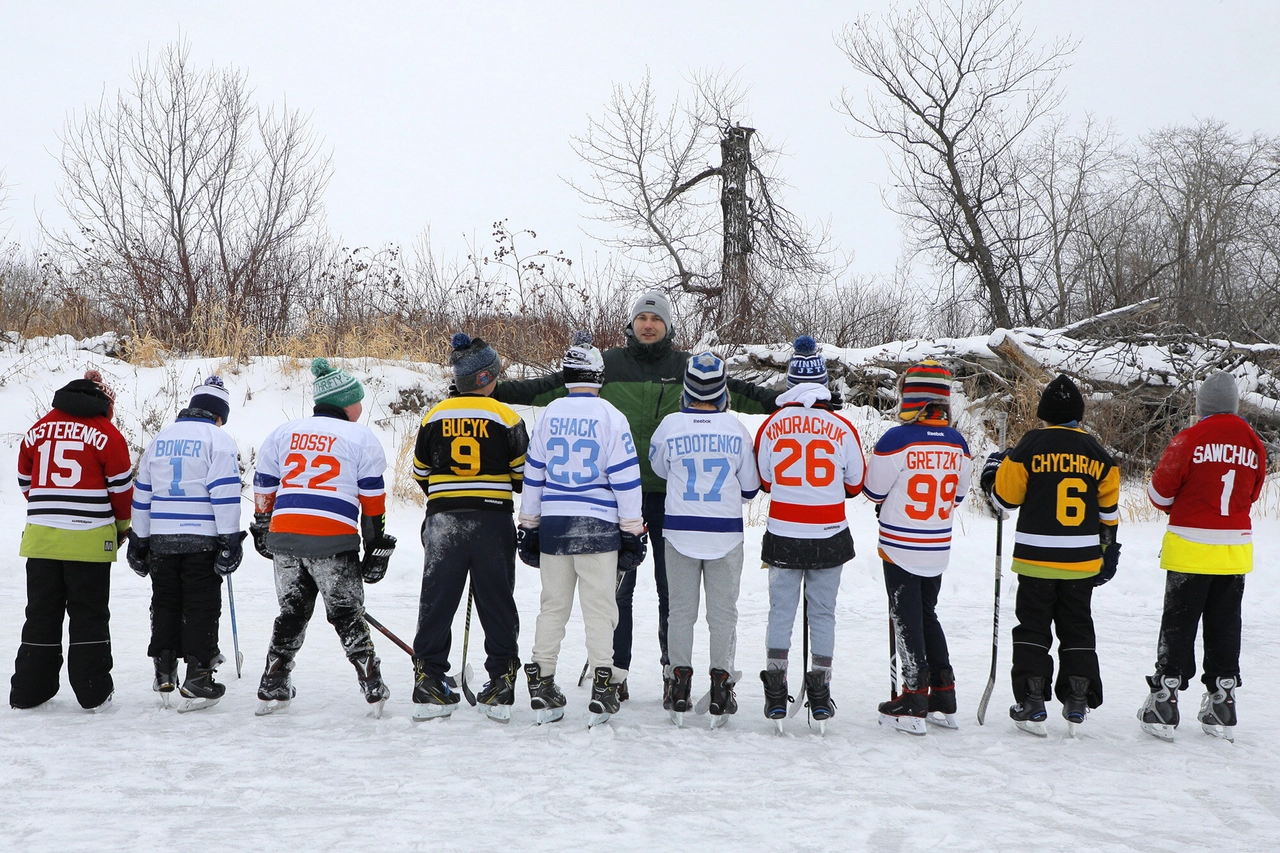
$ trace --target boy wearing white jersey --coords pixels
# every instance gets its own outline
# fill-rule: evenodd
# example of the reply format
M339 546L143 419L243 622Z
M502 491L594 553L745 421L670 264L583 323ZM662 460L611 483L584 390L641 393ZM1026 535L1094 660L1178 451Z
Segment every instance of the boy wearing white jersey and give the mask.
M822 725L835 714L829 688L834 647L835 607L843 564L855 556L843 501L862 492L865 462L857 430L832 408L825 361L811 336L797 338L787 377L788 390L778 397L779 409L763 422L755 440L761 487L772 496L762 548L762 562L770 568L770 609L767 637L767 667L760 675L765 687L765 715L781 724L788 704L786 673L793 626L802 588L807 602L812 644L812 670L806 674L804 689L812 716Z
M708 351L692 357L686 367L681 411L667 415L653 435L648 456L655 473L667 481L665 508L665 553L669 595L668 640L671 666L668 710L679 716L690 709L694 625L697 621L700 582L705 586L707 620L710 637L711 714L720 722L738 709L733 686L736 643L737 607L743 561L742 505L757 494L760 485L750 432L728 409L727 375L724 362Z
M945 635L935 612L943 572L948 564L954 507L967 496L971 473L970 455L964 438L949 425L950 370L935 361L929 359L907 369L904 376L899 417L903 423L888 430L879 440L869 461L864 494L876 505L879 522L879 554L882 559L892 629L899 654L902 681L900 694L879 705L882 723L916 734L923 734L928 713L937 711L943 724L953 724L956 707L953 676Z
M539 712L539 722L560 720L565 699L553 682L558 656L577 585L584 624L589 663L593 670L591 711L600 722L619 709L618 687L628 672L613 666L613 633L619 619L615 594L618 572L634 570L644 558L646 542L641 510L641 485L638 460L628 422L618 409L598 396L604 369L602 356L587 333L578 332L562 363L568 396L550 402L535 425L530 441L518 533L521 560L541 569L542 594L530 664L526 665L532 707Z
M133 522L126 559L138 575L152 578L152 631L148 653L155 665L154 691L161 693L165 706L177 683L177 666L184 658L188 667L179 692L189 701L182 710L193 710L217 704L226 688L212 679L218 665L224 660L218 646L222 578L235 571L242 559L244 532L240 530L240 475L236 442L220 428L229 420L230 397L219 376L210 376L199 386L175 422L156 435L139 462L133 501Z

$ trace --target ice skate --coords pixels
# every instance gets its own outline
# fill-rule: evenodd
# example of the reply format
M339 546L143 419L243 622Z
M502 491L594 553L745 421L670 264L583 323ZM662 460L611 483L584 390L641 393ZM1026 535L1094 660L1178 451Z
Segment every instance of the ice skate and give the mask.
M611 667L603 666L595 668L592 683L592 698L588 707L591 714L588 723L588 728L594 728L608 721L620 709L620 701L618 697L618 684L610 682L612 671Z
M453 691L443 678L430 676L424 671L420 662L415 661L415 685L412 696L414 707L412 719L417 722L433 719L449 717L460 701L460 695Z
M1085 720L1088 712L1087 695L1090 682L1087 677L1079 676L1070 676L1068 680L1068 694L1063 704L1062 715L1067 722L1068 728L1068 736L1072 738L1076 737L1078 728Z
M1027 679L1028 694L1022 701L1010 707L1009 715L1019 729L1040 737L1047 737L1047 712L1044 697L1047 693L1046 680L1040 677Z
M670 682L668 713L673 723L678 727L683 727L684 714L691 709L690 696L693 671L691 667L682 666L674 668Z
M541 725L559 721L563 718L566 699L554 680L554 675L542 675L539 663L528 663L524 668L527 678L531 706L536 713L536 724Z
M509 724L511 717L511 712L515 696L515 685L520 669L519 660L511 660L506 671L499 677L488 681L477 695L478 708L490 719L501 724Z
M152 689L160 695L160 707L167 710L171 707L171 695L178 685L178 664L176 652L166 649L153 659L155 671L155 676Z
M1169 742L1174 741L1174 731L1179 723L1178 699L1177 695L1180 684L1180 677L1171 675L1157 675L1146 677L1150 692L1137 714L1143 731L1153 736Z
M1234 741L1234 729L1237 720L1236 716L1234 692L1238 679L1230 677L1217 677L1214 692L1206 692L1202 700L1198 718L1205 733L1232 742Z
M350 659L357 672L358 682L367 702L372 706L372 713L375 718L381 718L390 692L381 675L380 668L380 660L372 652Z
M290 672L293 667L293 661L285 659L273 653L268 653L266 665L257 693L260 704L255 712L256 716L265 716L286 709L295 694L291 684Z
M954 675L951 667L935 672L934 684L929 691L927 722L940 728L958 729L956 700L954 686Z
M185 701L177 710L182 713L206 709L217 704L225 693L225 686L212 680L218 663L223 662L224 658L220 655L207 666L189 658L186 678L181 687L180 692Z
M879 724L913 735L921 736L926 734L927 727L926 722L928 711L929 697L926 691L908 689L895 698L879 705Z
M764 688L765 702L764 711L765 717L775 722L779 734L784 733L784 721L788 715L788 703L795 702L787 692L786 671L779 669L767 669L762 671L760 675Z
M87 709L91 713L97 715L106 714L112 712L114 708L113 703L113 693L108 695L104 701L98 705Z
M826 680L829 670L812 670L806 674L804 692L807 697L805 704L809 709L813 720L818 722L820 734L825 735L827 722L833 717L836 707L830 695L829 685Z
M735 714L738 708L732 677L728 671L720 669L712 669L710 674L711 682L710 700L708 706L708 710L712 716L711 729L718 728L726 724L730 715Z

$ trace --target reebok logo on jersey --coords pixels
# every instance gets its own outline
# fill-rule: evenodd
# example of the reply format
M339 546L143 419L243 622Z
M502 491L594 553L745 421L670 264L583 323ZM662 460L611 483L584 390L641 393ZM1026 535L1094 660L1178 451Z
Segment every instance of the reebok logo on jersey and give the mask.
M549 431L551 436L575 436L597 438L597 421L589 418L552 417L549 422Z
M291 433L289 450L331 452L337 438L333 436L307 433Z
M1198 446L1194 450L1191 461L1195 464L1215 462L1238 465L1253 469L1258 469L1258 456L1255 450L1237 445L1222 443L1211 443Z
M446 438L459 437L489 438L488 428L490 420L482 418L454 418L440 420L441 436Z

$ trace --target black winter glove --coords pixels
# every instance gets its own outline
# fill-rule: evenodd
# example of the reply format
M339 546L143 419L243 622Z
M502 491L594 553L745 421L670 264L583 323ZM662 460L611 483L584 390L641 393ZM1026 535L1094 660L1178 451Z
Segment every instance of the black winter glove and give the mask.
M1010 454L1008 449L993 452L987 456L980 477L980 487L989 497L994 490L997 471L1003 461Z
M149 539L138 537L131 528L127 533L128 543L126 555L127 562L132 570L141 577L147 577L149 573L149 567L148 562L150 550Z
M396 537L384 533L380 538L367 543L365 553L361 567L363 579L366 583L373 584L383 579L387 571L390 559L395 549L397 542Z
M270 522L270 513L255 513L254 520L249 527L249 533L252 535L255 549L261 556L269 560L273 559L273 555L268 548L266 542L266 536L269 530Z
M245 530L230 534L223 534L218 537L220 544L214 567L217 574L224 577L234 572L241 564L243 557L243 547L242 543L248 534Z
M635 570L643 561L647 553L648 537L647 531L637 534L622 531L620 548L618 556L618 570L625 572Z
M517 527L516 535L517 551L522 562L531 567L536 568L540 566L540 537L539 528Z
M842 393L837 389L833 387L829 387L830 396L829 405L832 410L839 410L843 408L844 402Z
M1094 579L1094 586L1098 587L1106 583L1114 577L1117 571L1121 546L1119 542L1113 542L1103 548L1103 562L1100 572Z

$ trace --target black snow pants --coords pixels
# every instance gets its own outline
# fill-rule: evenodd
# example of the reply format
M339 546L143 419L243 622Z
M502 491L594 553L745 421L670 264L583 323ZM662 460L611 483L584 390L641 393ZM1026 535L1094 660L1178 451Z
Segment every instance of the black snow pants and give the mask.
M1016 599L1016 615L1018 622L1012 632L1013 641L1012 686L1015 699L1020 702L1028 696L1027 678L1042 676L1046 684L1053 683L1054 663L1049 651L1052 643L1051 626L1058 639L1059 671L1054 694L1063 702L1069 691L1069 677L1082 676L1090 680L1086 701L1091 709L1103 703L1103 691L1096 649L1096 641L1090 602L1095 583L1092 576L1076 579L1048 579L1019 575Z
M1175 675L1181 677L1181 689L1185 690L1196 671L1195 642L1199 624L1203 619L1203 683L1211 690L1215 690L1218 677L1234 676L1240 684L1241 606L1246 576L1195 574L1167 571L1156 671L1161 675Z
M105 702L113 692L112 665L109 625L110 564L30 558L26 564L27 588L26 620L11 682L10 704L17 708L33 708L52 698L59 691L59 675L63 661L62 626L65 614L69 621L67 663L68 679L80 705L91 709Z
M518 642L519 618L513 595L515 579L515 531L512 513L486 510L434 512L427 516L423 530L424 562L417 630L413 645L415 659L430 679L442 679L449 670L453 620L459 606L468 574L475 608L485 634L486 670L492 680L507 672L511 661L519 662Z
M888 596L890 617L893 621L897 643L900 652L899 663L905 688L912 690L924 690L931 686L943 686L939 674L950 667L949 654L945 635L936 614L936 606L942 578L917 576L891 562L883 561L884 578Z
M314 557L295 557L276 554L274 558L275 581L280 614L275 620L269 651L287 660L292 660L304 642L306 629L314 611L317 593L323 598L328 621L334 627L349 660L374 651L368 627L364 620L364 589L358 553L351 551L332 556Z
M663 534L665 515L665 492L645 492L642 496L642 515L649 537L648 553L653 557L655 584L658 601L658 622L657 633L660 651L660 661L664 669L669 665L667 626L669 615L669 600L665 558L665 542ZM616 591L619 619L614 634L614 666L629 670L631 665L634 627L633 603L638 571L625 572Z
M152 632L147 654L153 658L168 650L174 651L179 659L202 666L209 666L219 654L218 639L222 594L222 579L215 570L216 550L178 554L153 554L148 558L153 591L151 604Z

